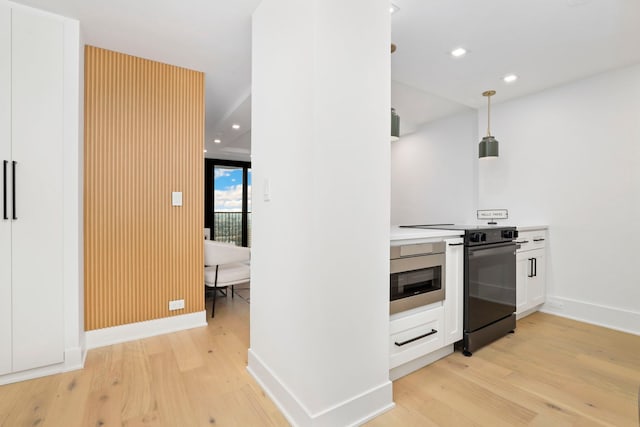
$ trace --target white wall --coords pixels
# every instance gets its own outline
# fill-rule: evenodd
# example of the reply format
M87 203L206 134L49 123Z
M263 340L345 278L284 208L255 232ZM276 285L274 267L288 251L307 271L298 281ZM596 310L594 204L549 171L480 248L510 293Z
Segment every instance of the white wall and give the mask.
M392 407L392 391L388 376L388 296L389 194L390 24L387 0L315 0L311 1L262 0L253 17L252 135L253 197L251 344L248 368L294 425L351 425ZM265 181L270 180L271 201L264 201Z
M480 208L506 207L515 223L549 223L548 301L546 309L564 315L640 333L640 279L637 266L638 244L640 237L640 111L640 64L627 68L610 72L540 93L497 105L492 108L492 132L500 142L500 159L480 162L478 181ZM481 111L478 117L480 128L486 123L486 111Z
M475 220L477 148L477 113L473 110L435 121L422 126L413 134L402 136L400 140L391 144L391 224L464 223Z

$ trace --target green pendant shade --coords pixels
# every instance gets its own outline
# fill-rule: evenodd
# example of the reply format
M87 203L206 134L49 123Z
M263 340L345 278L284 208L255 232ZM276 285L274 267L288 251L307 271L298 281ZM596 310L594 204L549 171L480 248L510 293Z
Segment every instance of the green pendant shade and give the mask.
M496 91L494 90L490 90L482 93L483 96L487 97L488 104L487 115L488 126L487 127L487 136L483 137L483 138L479 144L479 158L485 158L494 157L494 158L499 156L499 144L497 140L491 135L490 126L491 102L491 96L495 95Z
M394 108L391 108L391 142L399 140L400 126L400 118L397 114Z
M497 140L492 136L484 136L479 145L479 158L492 157L499 157L499 144Z

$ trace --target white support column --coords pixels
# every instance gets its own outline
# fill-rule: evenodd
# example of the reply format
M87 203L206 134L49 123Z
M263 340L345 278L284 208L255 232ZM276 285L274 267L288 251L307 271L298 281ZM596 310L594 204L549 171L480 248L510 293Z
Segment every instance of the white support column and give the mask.
M390 138L390 20L387 0L307 0L303 1L263 0L253 16L252 163L254 178L253 195L252 282L250 370L294 425L330 426L359 424L394 406L389 378L388 329Z

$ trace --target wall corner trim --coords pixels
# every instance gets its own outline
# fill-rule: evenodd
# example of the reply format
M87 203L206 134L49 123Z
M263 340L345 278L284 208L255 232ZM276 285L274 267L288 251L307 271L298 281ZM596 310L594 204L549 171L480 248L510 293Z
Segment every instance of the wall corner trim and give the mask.
M182 315L168 317L95 330L87 331L85 337L87 350L100 347L154 336L199 327L207 326L206 315L206 310Z
M249 348L247 370L274 402L289 422L294 426L303 426L326 427L338 425L353 426L360 425L392 409L395 405L392 399L392 381L387 381L362 393L315 414L311 413L279 379L273 372L253 351Z

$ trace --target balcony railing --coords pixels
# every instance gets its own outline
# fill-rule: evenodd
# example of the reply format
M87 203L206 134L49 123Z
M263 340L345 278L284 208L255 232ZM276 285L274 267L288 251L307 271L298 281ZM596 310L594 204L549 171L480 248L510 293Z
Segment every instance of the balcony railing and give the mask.
M214 212L214 226L212 238L218 241L234 243L239 246L242 246L242 212ZM250 211L247 215L247 240L249 248L251 245L251 215Z

